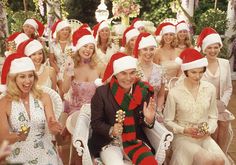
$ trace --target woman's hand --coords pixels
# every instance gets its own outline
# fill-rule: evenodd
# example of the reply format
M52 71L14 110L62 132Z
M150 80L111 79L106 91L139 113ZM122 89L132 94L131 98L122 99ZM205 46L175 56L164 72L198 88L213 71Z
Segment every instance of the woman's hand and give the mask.
M192 137L193 138L198 138L196 139L202 138L210 135L208 133L206 134L202 132L199 132L198 128L191 127L189 128L185 128L184 130L184 134L186 134Z
M18 135L18 139L16 139L20 142L21 141L25 141L27 138L30 131L30 127L29 126L26 130L22 130L18 132L17 137Z
M74 63L73 59L69 56L68 56L65 62L65 71L64 71L66 75L71 76L69 77L74 76Z
M154 98L151 97L148 106L146 102L144 102L143 109L143 113L146 120L149 124L153 123L155 116L155 112L156 114L155 110L156 106Z
M61 133L63 129L63 128L60 123L52 119L52 117L50 117L48 123L48 125L50 132L54 135L58 134L56 133Z

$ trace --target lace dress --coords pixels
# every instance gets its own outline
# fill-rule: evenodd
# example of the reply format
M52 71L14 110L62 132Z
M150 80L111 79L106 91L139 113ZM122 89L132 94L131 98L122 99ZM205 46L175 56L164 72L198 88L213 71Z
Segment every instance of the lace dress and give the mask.
M11 132L17 132L21 130L21 126L25 125L26 127L30 127L30 130L27 139L24 141L14 143L12 146L13 149L11 155L6 159L11 163L22 163L25 165L29 165L33 164L40 165L62 165L62 162L57 153L54 146L51 141L51 134L47 131L46 119L42 103L38 99L34 99L31 94L29 99L30 109L30 116L28 115L22 101L13 101L10 116L9 118L10 122Z
M87 104L91 102L91 99L95 93L96 87L95 83L93 82L81 82L74 80L73 80L71 84L70 95L69 100L66 100L65 102L66 106L65 111L66 112L70 114L71 114L76 111L79 111L83 104Z

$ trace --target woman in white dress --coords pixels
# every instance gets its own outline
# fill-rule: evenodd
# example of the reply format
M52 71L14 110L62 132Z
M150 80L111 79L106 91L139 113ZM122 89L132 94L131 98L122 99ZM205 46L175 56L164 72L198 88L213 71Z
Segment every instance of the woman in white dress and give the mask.
M108 62L113 54L114 54L119 50L119 46L114 44L111 37L111 34L108 23L105 21L103 21L97 24L93 27L93 35L96 40L96 50L98 63L103 65L107 65Z
M9 163L21 163L27 165L31 164L44 165L52 164L61 165L62 163L51 140L51 134L56 135L62 131L62 127L56 120L53 111L50 96L37 88L37 76L35 72L35 67L32 61L29 57L22 57L14 60L10 64L10 70L8 76L6 95L0 100L0 106L5 108L0 111L0 143L4 140L8 140L12 146L12 154L6 158ZM46 130L47 124L50 131L50 133Z
M207 59L202 56L197 50L189 48L181 53L178 61L182 62L181 66L182 70L186 76L185 78L169 91L164 112L164 121L167 127L175 134L172 146L173 153L170 164L177 165L201 165L205 164L210 165L229 165L229 162L223 152L214 140L209 136L214 132L217 127L217 120L218 116L216 104L216 94L215 87L211 83L201 80L208 64Z
M154 98L156 102L157 106L157 112L162 115L163 106L164 108L165 94L165 88L163 70L161 66L154 63L153 64L153 59L157 45L155 38L149 33L144 32L146 33L140 33L135 43L134 49L134 53L135 57L139 59L138 61L138 65L137 72L142 81L146 81L150 83L154 88Z
M227 106L231 97L232 91L232 84L230 66L229 61L225 59L219 58L218 57L221 47L223 46L220 35L212 28L204 28L201 33L199 37L199 46L201 46L202 50L206 57L208 61L207 69L203 76L203 80L207 81L213 84L216 88L216 93L218 113L218 127L216 131L212 136L224 152L227 153L228 150L233 138L233 131L231 125L231 121L235 118L231 112L227 110Z
M45 86L50 88L56 90L56 73L53 67L49 66L47 66L45 62L46 60L45 52L44 52L42 44L37 40L34 40L30 39L19 45L19 49L16 51L21 52L25 55L31 58L34 64L36 69L36 73L38 76L38 85L41 86Z

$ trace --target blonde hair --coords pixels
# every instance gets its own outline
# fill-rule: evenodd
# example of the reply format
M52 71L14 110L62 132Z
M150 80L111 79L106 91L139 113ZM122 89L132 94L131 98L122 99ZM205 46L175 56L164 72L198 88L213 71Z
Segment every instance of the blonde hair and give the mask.
M72 58L74 62L74 66L75 68L79 66L81 61L81 57L80 56L79 51L81 48L80 49L76 51L74 55L73 54ZM94 45L94 49L93 54L91 57L91 60L89 64L90 67L93 68L97 65L97 64L96 60L97 62L96 56L95 45L93 44Z
M187 47L185 48L188 48L192 47L192 44L190 34L189 34L185 37L184 41L184 45ZM178 47L180 43L180 40L177 34L176 41L175 40L176 44L176 47Z
M13 101L13 100L18 101L19 101L21 94L22 93L16 83L16 79L19 74L19 73L15 74L9 74L7 80L7 91L6 96ZM37 87L38 77L35 71L33 71L34 76L34 80L33 85L31 91L31 92L35 98L40 99L42 96L43 91Z
M176 47L176 37L174 34L174 37L171 43L170 44L171 47L174 48ZM159 44L161 48L164 47L165 43L163 36L162 35L161 40Z
M71 37L72 39L72 29L70 27L66 27L64 28L69 28L70 32L70 34L68 38L68 41L71 42L72 41ZM56 40L55 38L56 43L58 43L60 39L59 34L62 29L60 31L56 32Z
M108 39L108 40L106 44L106 46L111 48L112 41L111 36L111 31ZM97 35L98 38L97 43L97 47L100 48L101 44L101 38L99 33L100 33L100 30L99 32ZM109 28L109 30L110 30L110 29Z

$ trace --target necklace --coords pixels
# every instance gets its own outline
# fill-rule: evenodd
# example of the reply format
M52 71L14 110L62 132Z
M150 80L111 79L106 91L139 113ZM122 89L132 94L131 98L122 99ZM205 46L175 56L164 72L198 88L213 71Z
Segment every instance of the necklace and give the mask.
M42 64L39 69L40 70L36 71L36 74L39 76L43 73L44 69L44 65Z

